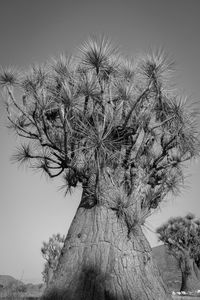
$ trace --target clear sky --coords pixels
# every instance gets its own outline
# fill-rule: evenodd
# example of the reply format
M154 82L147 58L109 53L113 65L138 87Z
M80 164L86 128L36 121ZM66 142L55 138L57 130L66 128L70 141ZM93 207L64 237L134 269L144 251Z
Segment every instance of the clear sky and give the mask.
M182 94L187 94L195 101L200 101L200 16L200 0L150 0L97 0L33 0L0 0L0 65L4 67L12 65L25 69L34 62L43 63L50 57L55 56L64 51L71 53L91 34L105 34L120 46L125 53L133 56L152 47L164 46L165 50L177 61L177 77L176 82ZM0 274L8 274L25 281L40 282L43 263L40 252L42 241L46 240L54 233L66 234L80 198L80 191L66 197L58 189L61 183L57 181L47 181L38 173L34 173L30 170L21 169L11 163L10 158L18 142L16 138L6 127L6 114L0 97L0 143L1 147L0 164ZM169 198L158 212L147 220L147 225L152 231L171 216L183 215L190 211L200 218L200 165L198 161L194 161L186 172L191 174L186 182L187 186L178 197ZM157 237L145 227L146 233L152 246L157 245Z

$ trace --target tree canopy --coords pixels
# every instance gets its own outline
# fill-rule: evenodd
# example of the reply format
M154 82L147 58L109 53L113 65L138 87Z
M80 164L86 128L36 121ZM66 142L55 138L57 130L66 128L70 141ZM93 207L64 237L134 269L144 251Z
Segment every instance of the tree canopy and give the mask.
M64 244L65 237L60 235L61 234L53 234L52 237L49 238L48 242L43 242L43 244L41 250L42 255L46 262L45 261L44 269L42 273L44 282L47 284L48 284L50 279L51 279L49 275L50 275L50 269L52 272L56 269L58 262L58 260L60 256L61 250Z
M117 173L119 184L130 201L139 195L141 209L146 212L156 208L168 192L176 192L183 180L183 163L198 154L199 147L196 112L191 106L191 102L177 94L173 89L172 83L174 64L163 50L153 51L134 60L122 55L117 48L106 38L94 39L84 42L76 55L67 57L63 55L59 59L54 59L43 65L34 65L26 72L22 72L9 68L1 71L0 82L7 96L6 104L8 117L11 129L22 139L22 143L13 158L22 164L27 163L30 167L42 170L52 178L62 174L64 179L64 186L68 189L75 187L79 184L87 189L88 193L94 196L96 203L100 194L100 184L102 176L106 175L113 179ZM137 190L138 185L143 192Z

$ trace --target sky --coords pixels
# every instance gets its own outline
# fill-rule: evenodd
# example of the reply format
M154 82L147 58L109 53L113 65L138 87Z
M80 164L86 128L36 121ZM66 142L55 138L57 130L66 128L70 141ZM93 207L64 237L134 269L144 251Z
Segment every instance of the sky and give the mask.
M200 55L200 20L199 16L200 6L200 0L150 0L56 0L16 0L0 0L0 67L17 66L24 71L33 63L43 63L53 56L57 56L63 52L72 53L92 34L104 34L116 43L126 55L134 56L151 48L163 46L176 62L176 77L175 82L181 94L188 95L194 102L200 102ZM79 202L81 194L80 189L72 195L64 197L64 193L59 190L60 180L49 181L39 174L27 169L23 169L11 163L10 159L19 141L8 129L5 110L2 96L0 96L0 228L0 275L11 275L26 282L42 282L41 274L44 262L40 253L42 242L47 240L54 233L66 234ZM192 212L200 218L200 166L199 161L195 159L188 167L186 171L187 176L186 185L178 197L169 197L157 212L147 220L144 231L153 247L159 244L154 230L171 216L184 216L187 212Z

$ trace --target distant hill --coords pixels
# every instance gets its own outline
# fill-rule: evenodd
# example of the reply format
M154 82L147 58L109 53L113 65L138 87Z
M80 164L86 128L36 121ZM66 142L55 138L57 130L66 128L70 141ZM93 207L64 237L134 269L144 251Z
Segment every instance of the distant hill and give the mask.
M44 289L44 285L42 284L34 284L28 283L30 284L25 284L21 281L17 280L11 276L7 275L0 275L0 299L4 298L7 299L27 299L31 298L32 299L38 299L40 298L42 294Z
M178 265L177 261L173 256L168 254L166 247L163 245L162 245L152 248L153 252L153 258L159 269L162 277L164 281L167 285L170 290L173 291L180 291L181 281L181 273L178 267Z
M12 285L22 285L23 283L21 281L17 280L13 277L8 275L0 275L0 287L6 287Z

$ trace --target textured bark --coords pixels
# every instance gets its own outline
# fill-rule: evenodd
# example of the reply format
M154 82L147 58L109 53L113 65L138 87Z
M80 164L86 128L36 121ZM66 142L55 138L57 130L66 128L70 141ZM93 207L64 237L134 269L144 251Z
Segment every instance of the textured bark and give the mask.
M185 253L184 260L181 264L182 280L181 288L180 291L192 291L199 290L200 288L200 271L197 266L194 260L189 257L189 254Z
M49 267L47 277L47 284L46 282L47 286L48 286L53 276L53 268Z
M143 233L140 225L136 224L130 231L124 218L115 212L117 211L103 205L95 205L89 208L84 205L85 201L83 196L81 204L71 225L62 250L58 266L50 286L45 293L45 299L93 300L163 300L171 299L161 278L159 272L152 259L151 248Z

